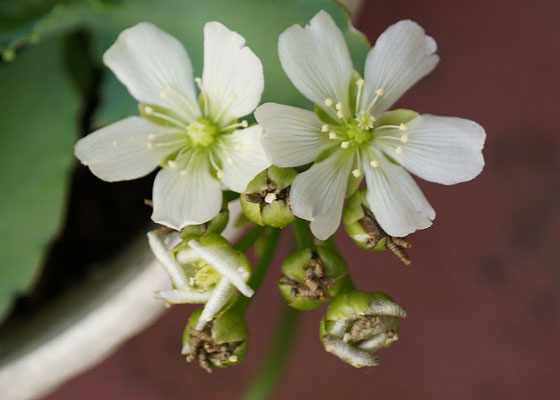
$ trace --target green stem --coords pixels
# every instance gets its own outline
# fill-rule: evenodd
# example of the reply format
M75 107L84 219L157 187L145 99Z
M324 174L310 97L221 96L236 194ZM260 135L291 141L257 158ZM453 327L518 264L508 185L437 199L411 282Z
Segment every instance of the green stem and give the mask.
M275 330L275 334L269 348L268 353L262 366L243 396L241 400L261 400L270 398L285 368L296 333L298 324L299 312L289 307L284 307L283 314Z
M234 248L244 253L248 251L254 244L263 233L265 228L257 225L252 228L240 239L235 243Z
M308 223L304 220L297 218L292 225L292 227L298 250L299 249L310 248L314 248L313 237L309 229Z
M250 287L257 291L261 283L265 276L269 266L272 260L277 246L281 231L280 229L268 228L267 227L266 232L267 233L265 246L248 283ZM234 307L241 313L245 312L254 296L250 298L249 297L241 296L237 301Z

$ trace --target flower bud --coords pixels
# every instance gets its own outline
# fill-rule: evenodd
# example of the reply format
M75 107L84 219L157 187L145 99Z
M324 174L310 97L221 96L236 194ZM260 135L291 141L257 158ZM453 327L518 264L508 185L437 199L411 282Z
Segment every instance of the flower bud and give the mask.
M343 221L345 229L354 242L360 247L367 250L378 251L388 249L400 259L404 264L409 265L411 261L405 249L410 248L411 245L407 238L393 237L388 235L380 226L377 222L367 202L365 190L358 190L349 199L343 211Z
M267 225L278 228L282 228L294 221L295 217L290 209L288 199L291 185L297 175L296 171L290 168L280 168L272 166L256 176L249 184L246 190L241 196L241 204L245 215L251 220L257 224L263 226Z
M340 292L348 283L348 272L345 260L326 247L318 246L315 252L308 248L300 250L286 258L283 262L281 267L283 275L278 282L279 289L282 295L291 307L301 310L310 310L318 307Z
M324 345L326 350L354 367L373 366L378 365L378 359L372 354L381 348L390 346L398 337L399 319L406 317L406 311L392 300L389 296L380 292L368 293L355 290L337 295L330 304L327 311L320 324L320 338Z
M244 357L247 350L249 334L246 323L242 314L232 309L228 310L212 321L205 324L203 328L195 329L199 323L199 319L202 313L202 309L198 309L190 317L183 333L183 343L182 354L186 355L187 362L198 361L199 365L208 372L212 372L213 367L222 368L239 363Z

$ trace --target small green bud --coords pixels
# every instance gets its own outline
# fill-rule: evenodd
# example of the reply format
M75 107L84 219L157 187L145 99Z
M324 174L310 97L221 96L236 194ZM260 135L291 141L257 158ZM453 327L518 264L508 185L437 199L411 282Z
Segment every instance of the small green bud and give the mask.
M229 220L229 214L228 205L226 201L224 200L222 207L220 211L214 218L207 222L199 225L193 225L187 226L181 230L180 234L183 239L189 239L198 237L206 234L213 233L220 234L225 228Z
M349 282L346 262L333 251L323 246L319 246L315 252L308 248L299 251L287 257L283 262L281 267L283 276L278 282L280 292L291 307L301 310L310 310L318 307L340 292Z
M291 211L288 198L291 185L297 175L296 171L290 168L280 168L272 166L256 176L249 184L246 190L241 196L241 204L245 215L251 220L257 224L263 226L270 226L278 228L282 228L294 221L295 217Z
M190 317L183 333L183 343L182 354L186 355L187 361L191 362L196 360L202 368L211 373L213 367L222 368L237 364L243 360L247 350L249 333L246 323L242 314L236 311L231 309L222 314L217 318L205 325L203 329L197 330L196 328L203 309L197 309Z
M405 249L410 248L411 245L407 238L393 237L388 235L377 222L373 213L371 210L366 198L366 190L358 190L349 199L344 209L342 218L345 229L348 234L358 246L367 250L378 251L388 249L400 259L404 264L409 265L411 261Z
M355 290L337 295L330 304L327 311L320 324L319 333L326 350L354 367L373 366L378 365L378 359L372 354L384 347L388 347L398 339L399 319L406 317L406 311L392 300L388 295L380 292L368 293Z

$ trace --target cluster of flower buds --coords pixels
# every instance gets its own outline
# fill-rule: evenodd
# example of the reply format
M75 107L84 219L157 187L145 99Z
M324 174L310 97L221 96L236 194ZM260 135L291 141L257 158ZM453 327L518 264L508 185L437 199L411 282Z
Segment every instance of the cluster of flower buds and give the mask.
M411 260L406 251L411 245L407 238L390 236L383 230L376 220L374 215L366 199L366 194L365 190L357 190L350 198L347 203L343 213L343 223L347 232L354 242L360 247L368 250L377 251L388 249L400 259L406 265L410 264Z
M246 190L241 196L241 203L244 213L250 220L259 225L264 226L271 226L277 228L283 228L295 220L295 217L290 208L288 200L291 186L297 174L296 170L289 168L280 168L272 166L255 177L249 184Z
M406 317L406 311L392 300L389 296L380 292L369 293L355 290L337 295L330 304L327 311L320 324L320 338L324 345L326 350L338 357L345 362L355 367L374 366L378 364L378 358L372 354L381 348L389 346L398 339L399 319Z
M290 306L300 310L310 310L318 307L332 298L349 284L348 270L345 260L325 246L318 246L315 250L308 248L300 250L286 258L281 265L282 276L278 282L280 292Z

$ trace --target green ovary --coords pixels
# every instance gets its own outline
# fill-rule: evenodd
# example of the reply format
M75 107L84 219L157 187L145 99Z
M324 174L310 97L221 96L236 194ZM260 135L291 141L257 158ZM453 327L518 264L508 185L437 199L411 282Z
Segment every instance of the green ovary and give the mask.
M209 121L205 119L200 119L189 124L187 128L187 133L192 142L192 144L196 146L207 147L214 143L215 140L218 133L218 128L214 124Z
M348 125L346 129L346 133L349 139L357 144L362 144L368 142L372 139L372 133L368 130L364 130L359 127L355 121Z
M195 285L202 289L207 290L213 288L217 284L221 277L221 276L214 268L207 264L197 270L194 276L194 281Z

